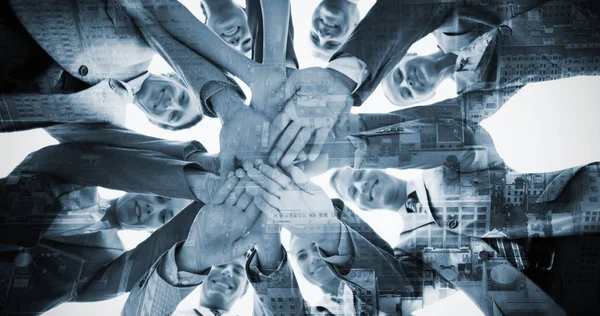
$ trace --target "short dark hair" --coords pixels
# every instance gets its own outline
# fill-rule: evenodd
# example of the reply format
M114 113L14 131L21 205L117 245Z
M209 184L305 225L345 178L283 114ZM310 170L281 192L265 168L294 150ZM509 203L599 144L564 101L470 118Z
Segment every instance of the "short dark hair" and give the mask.
M155 121L150 120L151 123L163 129L174 131L177 131L187 129L192 127L199 123L203 118L203 115L197 115L196 117L189 122L180 126L171 126L166 124L154 122Z

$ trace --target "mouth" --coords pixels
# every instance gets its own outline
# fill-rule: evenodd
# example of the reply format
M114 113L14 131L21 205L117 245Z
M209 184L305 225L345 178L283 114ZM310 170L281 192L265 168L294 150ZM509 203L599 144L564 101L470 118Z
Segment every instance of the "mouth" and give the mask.
M413 75L417 82L420 86L424 86L424 78L421 77L421 72L416 69L418 68L414 68L414 70Z
M162 100L164 95L164 89L162 89L159 94L157 98L156 102L153 108L153 112L156 113L156 109L159 104L162 104Z
M234 27L228 30L221 33L221 35L227 37L231 37L235 35L241 28L240 26L234 26Z
M227 283L216 280L212 280L212 283L218 287L222 288L224 290L229 290L233 289L233 287Z
M141 223L141 209L137 201L135 203L135 213L138 220L138 223Z
M311 274L313 275L319 273L324 269L325 269L325 265L322 265L312 271Z
M369 195L371 202L373 199L373 195L374 187L378 184L379 180L375 180L375 181L371 187L371 189Z

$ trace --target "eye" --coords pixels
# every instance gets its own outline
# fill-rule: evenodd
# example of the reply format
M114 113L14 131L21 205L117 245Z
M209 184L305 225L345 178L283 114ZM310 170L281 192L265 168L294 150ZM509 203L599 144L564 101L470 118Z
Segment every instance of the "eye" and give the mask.
M411 91L407 88L402 88L401 90L401 94L404 99L408 99L413 98L413 95Z
M310 32L310 36L311 40L315 45L319 43L319 40L317 34L313 32Z
M177 118L178 116L176 111L172 111L169 116L168 118L168 122L173 123L177 121Z
M353 185L349 190L348 194L351 199L354 199L356 195L357 191L355 187Z
M164 224L167 222L167 217L166 212L162 212L160 216L161 223Z
M301 261L305 260L307 257L308 256L304 253L303 253L299 255L298 256L298 260Z
M244 269L241 267L237 267L233 270L236 275L243 275L244 273Z

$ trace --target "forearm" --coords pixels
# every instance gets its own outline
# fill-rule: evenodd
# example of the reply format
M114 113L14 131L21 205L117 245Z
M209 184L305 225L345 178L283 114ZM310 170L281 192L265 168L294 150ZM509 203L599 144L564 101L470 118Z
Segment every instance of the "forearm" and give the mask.
M54 126L45 129L50 135L62 143L90 143L115 147L154 151L162 153L173 157L177 159L195 161L187 158L193 156L199 156L207 151L199 142L195 141L181 142L183 141L172 141L153 137L137 133L122 126L102 123L73 123Z
M43 148L27 157L17 168L18 172L31 173L47 173L63 181L74 184L86 186L100 186L117 190L193 200L198 199L191 190L185 175L185 169L200 170L199 165L170 157L163 154L149 151L128 149L88 144L61 144Z
M228 122L237 111L242 110L246 107L238 92L232 88L228 87L223 87L211 96L207 101L209 106L211 106L216 115L220 118L222 122Z
M100 106L94 107L94 111L89 111L88 107L81 106L81 104L89 104L89 101L81 100L78 95L60 94L5 94L0 96L0 132L9 132L49 126L54 124L80 122L115 122L119 120L122 115L119 110L123 110L121 104L116 103L117 106L112 106L115 102L119 102L124 105L123 101L119 99L113 100L106 100L109 105L104 107Z

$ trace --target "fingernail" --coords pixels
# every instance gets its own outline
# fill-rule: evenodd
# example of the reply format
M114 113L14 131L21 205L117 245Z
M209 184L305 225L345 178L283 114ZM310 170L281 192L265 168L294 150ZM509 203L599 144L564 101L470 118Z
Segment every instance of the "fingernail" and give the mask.
M256 165L258 166L263 164L263 160L262 159L259 159L255 160L255 165Z
M252 163L248 161L247 161L243 163L243 168L247 171L251 168L253 167Z
M231 170L228 175L228 178L232 177L234 174L233 170L232 172Z

